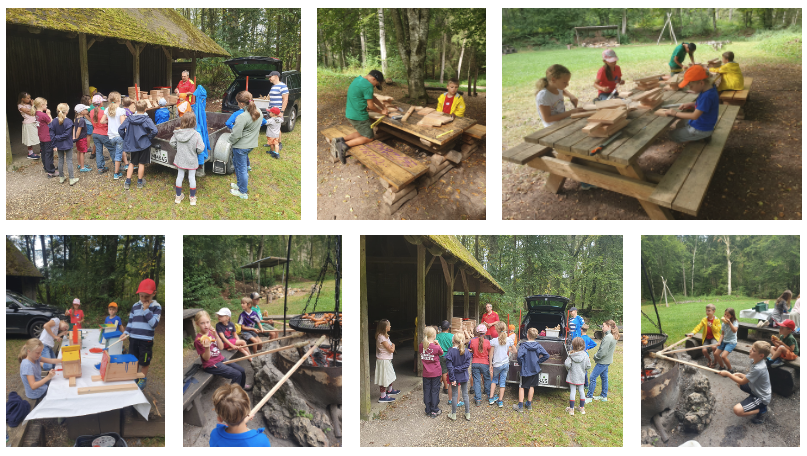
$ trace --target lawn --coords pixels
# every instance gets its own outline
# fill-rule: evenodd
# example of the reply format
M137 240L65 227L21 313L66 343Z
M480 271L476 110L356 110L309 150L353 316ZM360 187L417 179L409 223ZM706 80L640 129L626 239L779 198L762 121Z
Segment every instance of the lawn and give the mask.
M301 282L289 283L289 288L302 288L304 291L288 297L287 302L288 308L287 315L296 315L302 313L304 309L310 293L311 288L315 282L310 282ZM317 311L333 311L334 305L335 280L326 280L322 287L317 304ZM262 301L260 307L261 311L266 311L271 315L282 315L284 307L284 300L281 298L266 304ZM240 314L241 310L240 303L241 297L229 299L228 305L234 316ZM308 311L312 311L316 295L311 300Z
M274 159L264 152L269 149L263 146L265 134L262 130L259 138L261 145L249 154L252 168L249 174L249 200L243 200L230 194L230 183L236 183L235 175L213 175L209 164L206 169L206 175L197 179L197 206L189 206L189 185L186 177L184 183L185 200L179 205L174 202L177 171L157 164L147 165L145 176L147 183L144 189L137 189L134 178L130 191L123 190L123 180L113 181L110 172L105 179L85 179L92 189L78 195L69 211L69 219L140 219L163 220L186 219L208 220L301 219L301 141L302 119L298 118L294 131L280 134L284 145L280 160Z
M595 99L597 92L592 86L597 72L602 65L602 48L574 48L570 50L528 51L503 56L502 70L503 80L502 108L503 146L509 148L521 143L523 137L543 127L537 114L534 91L535 83L540 77L544 77L546 69L555 63L566 66L572 74L568 91L577 97L581 103ZM655 74L669 73L668 63L675 45L660 45L622 46L615 48L619 61L626 87L633 87L632 79ZM731 50L736 54L735 61L742 66L762 65L769 66L794 62L790 59L763 49L759 42L733 43L719 52L702 45L695 53L696 61L701 62L720 57L722 51ZM566 99L566 109L574 108Z
M721 318L725 309L730 307L734 309L739 321L756 324L758 320L754 319L739 318L740 310L752 308L756 303L767 299L757 299L748 297L713 296L709 297L685 298L689 300L695 300L700 302L690 302L683 304L676 304L672 301L668 302L670 307L665 307L664 302L658 303L658 311L664 333L668 334L668 343L673 343L685 337L705 316L705 306L710 303L716 306L716 317ZM653 323L643 316L641 325L642 333L659 333L654 325L656 318L652 302L643 302L641 308L644 313L649 316ZM768 301L770 307L776 298L772 298Z
M317 69L317 89L318 93L336 90L343 91L355 77L360 76L362 72L357 70L347 70L340 72L319 67ZM448 77L446 76L442 85L440 84L439 79L425 79L424 82L427 87L445 87ZM486 87L485 75L481 75L477 82L477 92L484 92L487 90L479 87ZM459 91L463 92L467 92L467 79L460 81L460 86ZM396 79L396 82L406 85L406 81L401 79Z

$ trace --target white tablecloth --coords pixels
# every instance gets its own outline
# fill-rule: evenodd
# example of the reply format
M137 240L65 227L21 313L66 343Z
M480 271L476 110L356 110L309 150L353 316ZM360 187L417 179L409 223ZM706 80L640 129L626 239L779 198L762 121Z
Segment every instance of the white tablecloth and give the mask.
M104 348L98 341L100 329L91 329L84 332L85 336L82 342L81 356L82 364L82 376L76 379L76 387L69 387L69 380L63 377L63 371L57 371L55 376L50 382L46 396L27 416L26 420L34 419L67 417L89 415L132 406L147 420L151 405L141 390L122 391L90 394L79 396L77 390L81 387L125 384L134 380L117 382L93 382L91 377L101 373L93 366L101 362L102 354L90 353L90 349L94 347ZM56 369L62 368L61 363ZM61 353L56 357L61 358Z
M742 309L739 316L741 318L746 318L762 320L768 320L772 313L772 309L764 311L758 312L754 309ZM783 318L788 319L790 314L784 314Z

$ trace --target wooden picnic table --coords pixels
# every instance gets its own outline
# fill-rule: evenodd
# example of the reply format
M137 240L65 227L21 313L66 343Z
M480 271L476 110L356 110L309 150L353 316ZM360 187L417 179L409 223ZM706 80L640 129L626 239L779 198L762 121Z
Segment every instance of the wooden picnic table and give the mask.
M384 130L419 147L425 146L420 140L421 138L432 144L435 151L449 145L459 138L467 130L478 122L473 119L465 117L456 117L453 121L439 127L423 126L416 125L424 117L419 115L415 110L405 122L401 120L393 120L388 117L384 117L379 126L385 126ZM398 101L392 101L391 104L398 108L401 114L405 114L411 105L406 104ZM406 134L394 134L397 132L401 132Z

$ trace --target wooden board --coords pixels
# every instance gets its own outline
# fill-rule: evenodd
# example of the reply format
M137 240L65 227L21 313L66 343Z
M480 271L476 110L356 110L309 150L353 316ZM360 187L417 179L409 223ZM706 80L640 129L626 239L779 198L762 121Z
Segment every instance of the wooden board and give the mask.
M587 119L576 119L570 124L560 129L555 131L541 139L539 144L549 147L554 147L554 143L580 130L588 124Z
M589 136L595 137L606 138L614 134L624 128L631 122L627 119L623 119L611 125L603 125L597 128L593 129L588 132Z
M555 123L552 125L544 128L524 137L524 141L531 143L539 144L540 139L551 134L556 131L569 125L578 120L576 119L572 119L568 118Z
M595 115L598 111L594 110L596 111L587 111L575 113L570 116L570 118L574 119L585 118Z
M627 117L627 110L622 108L617 108L615 109L605 109L597 111L595 114L588 118L588 123L597 123L609 125L619 122Z
M364 145L391 162L410 173L415 178L423 174L427 169L425 165L401 152L379 141L375 141Z
M551 154L552 148L541 145L524 142L514 147L503 152L502 158L506 161L520 165L524 165L526 164L535 158L549 154Z
M376 146L372 148L367 145L360 145L350 149L351 154L363 164L380 176L387 180L396 192L426 172L428 168L421 164L408 157L404 159L393 154L376 151L375 149L384 150L380 147ZM397 162L407 163L405 167L400 166ZM421 167L416 172L414 171L417 165Z
M658 94L661 94L662 89L660 88L650 90L646 91L636 94L632 95L630 98L635 101L641 101L646 98L654 96Z
M637 83L654 80L658 81L660 77L665 76L665 74L658 74L656 75L648 76L640 78L634 79L633 81Z
M611 99L613 100L595 101L595 105L597 109L605 109L622 106L627 106L624 100Z
M117 385L113 385L95 386L79 388L77 390L78 395L93 394L99 393L114 392L137 390L138 388L137 383L127 383L129 384Z
M478 140L484 139L486 135L486 125L476 124L469 128L464 131L465 135L472 137Z
M421 116L425 116L433 112L435 112L435 109L433 108L428 107L417 111L417 114Z
M69 377L69 387L75 387L76 385L76 377Z
M394 129L408 133L427 140L439 147L453 142L463 134L465 130L476 124L476 120L465 117L455 117L454 121L440 127L420 126L416 124L423 118L416 110L406 122L396 121L386 118L382 120L380 125L386 125ZM402 111L406 111L411 106L406 104L396 101L394 105Z

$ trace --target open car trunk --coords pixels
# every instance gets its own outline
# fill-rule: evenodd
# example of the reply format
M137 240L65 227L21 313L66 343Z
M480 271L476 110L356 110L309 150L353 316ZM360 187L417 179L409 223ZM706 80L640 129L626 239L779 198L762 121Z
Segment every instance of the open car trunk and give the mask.
M539 333L547 328L554 328L560 325L560 331L557 338L543 337L539 336L538 340L547 339L563 339L565 334L565 325L563 315L544 313L530 314L525 318L522 337L523 339L527 339L527 330L531 328L536 328L539 332Z
M568 356L568 347L565 346L565 341L559 338L543 338L539 337L538 341L549 354L550 358L540 365L542 371L538 374L540 386L546 387L567 389L568 385L565 380L566 380L567 371L564 364L565 360ZM520 375L521 371L521 367L518 362L517 354L510 354L510 367L507 378L507 383L520 385L521 380Z
M246 77L237 77L227 90L225 99L222 102L222 106L226 105L234 111L239 109L235 99L236 95L242 91L246 90ZM262 76L254 77L251 76L249 82L249 90L253 97L253 98L257 98L268 95L270 90L273 85L269 80Z

